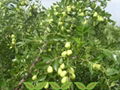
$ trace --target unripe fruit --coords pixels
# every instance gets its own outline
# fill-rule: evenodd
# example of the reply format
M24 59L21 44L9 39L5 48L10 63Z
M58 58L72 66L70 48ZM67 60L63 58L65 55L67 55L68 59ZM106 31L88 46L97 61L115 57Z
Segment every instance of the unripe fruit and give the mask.
M44 87L46 90L49 86L49 84L48 81Z
M67 32L71 32L71 30L66 30Z
M47 22L52 23L53 21L53 19L51 19Z
M17 59L12 59L12 63L13 62L17 61Z
M63 77L68 73L66 71L62 71L60 75L62 77Z
M52 15L48 14L47 13L47 17L50 17Z
M98 13L96 11L93 16L93 17L97 17L98 15Z
M50 53L51 49L51 48L49 48L48 50Z
M67 15L66 12L62 12L62 15L65 16Z
M12 38L12 42L15 42L17 40L14 38Z
M52 65L51 67L50 65L47 69L48 74L49 73L52 73L53 71Z
M63 22L58 22L58 25L63 25Z
M99 64L93 64L92 68L93 66L93 70L94 69L100 70L101 69L101 65Z
M71 67L68 71L71 73L75 73L74 69Z
M0 3L0 7L2 5L1 1Z
M62 69L60 67L58 70L58 75L60 75L62 73Z
M79 12L81 12L81 9L79 9Z
M56 12L55 11L54 15L58 15L60 13Z
M42 26L43 24L41 21L40 25Z
M37 75L34 75L32 78L32 80L36 80L37 79Z
M15 35L13 34L12 33L11 38L15 38Z
M36 9L39 7L35 5L34 4L33 8Z
M69 57L72 53L72 50L67 50L67 54Z
M72 6L72 9L75 9L75 6Z
M97 19L99 21L104 21L104 18L102 16L98 16Z
M12 41L12 44L15 45L15 41Z
M61 28L62 31L65 29L63 25Z
M61 79L61 83L66 83L68 81L68 77L66 77L68 76L64 77Z
M78 15L83 16L84 16L84 13L82 12Z
M11 49L14 47L10 46L10 50Z
M71 6L67 6L67 10L69 13L72 9Z
M66 57L67 53L66 51L63 51L61 55L62 57Z
M70 76L71 79L75 79L76 78L75 74L73 74Z
M23 1L22 0L20 4L22 5L22 6L26 4L28 2Z
M83 23L83 25L87 24L87 20L86 19Z
M65 68L65 64L64 63L60 65L60 68L63 69Z
M66 42L65 47L66 48L70 49L69 48L71 47L70 42Z

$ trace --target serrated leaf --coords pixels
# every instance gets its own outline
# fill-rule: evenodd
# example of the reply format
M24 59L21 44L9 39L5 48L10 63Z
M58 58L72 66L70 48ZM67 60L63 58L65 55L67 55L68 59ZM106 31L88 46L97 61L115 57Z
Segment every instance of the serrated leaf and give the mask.
M66 89L70 88L70 87L72 83L73 82L68 82L64 83L61 87L61 89Z
M36 90L41 89L42 89L46 84L48 82L42 82L38 83L35 87L35 89L38 89Z
M50 84L53 90L54 89L60 89L60 86L55 82L50 82Z
M24 86L25 85L27 89L32 90L34 89L34 85L33 87L32 83L28 82L24 82Z
M85 90L86 88L86 86L82 83L79 82L75 82L75 85L80 89Z
M90 89L90 90L94 89L97 84L97 82L91 82L91 83L87 85L86 89Z

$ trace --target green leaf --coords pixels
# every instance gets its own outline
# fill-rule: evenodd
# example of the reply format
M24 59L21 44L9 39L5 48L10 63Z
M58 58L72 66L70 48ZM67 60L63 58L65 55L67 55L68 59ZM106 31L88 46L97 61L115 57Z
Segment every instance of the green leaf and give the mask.
M46 75L41 75L39 79L39 81L44 81L46 79Z
M42 82L38 83L35 87L35 89L41 89L45 86L47 82Z
M68 82L64 83L61 87L61 89L69 89L72 83L73 82Z
M31 82L24 82L24 86L25 85L27 89L32 90L34 89L34 87Z
M53 90L54 89L60 89L60 86L55 82L50 82L50 84Z
M120 72L116 69L112 68L108 68L106 71L106 75L109 76L111 76L119 73Z
M91 82L91 83L87 85L86 89L90 89L90 90L94 89L97 84L97 82Z
M82 83L79 82L75 82L75 85L80 89L85 90L86 88L86 86Z
M54 67L53 65L55 71L59 70L58 69L58 65L59 67L58 61L55 61L54 63Z

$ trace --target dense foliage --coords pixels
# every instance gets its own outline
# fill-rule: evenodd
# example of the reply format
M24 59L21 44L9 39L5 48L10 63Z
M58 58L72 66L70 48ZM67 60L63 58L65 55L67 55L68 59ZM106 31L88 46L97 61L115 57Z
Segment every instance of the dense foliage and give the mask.
M61 2L56 3L49 8L48 9L44 8L38 0L4 0L0 2L0 89L2 90L25 89L23 82L32 82L36 84L42 81L48 81L56 82L60 84L70 81L75 82L81 82L87 85L91 82L98 82L97 86L96 86L95 90L120 90L120 44L120 28L114 25L114 21L110 20L110 14L104 10L107 4L107 0L61 0Z

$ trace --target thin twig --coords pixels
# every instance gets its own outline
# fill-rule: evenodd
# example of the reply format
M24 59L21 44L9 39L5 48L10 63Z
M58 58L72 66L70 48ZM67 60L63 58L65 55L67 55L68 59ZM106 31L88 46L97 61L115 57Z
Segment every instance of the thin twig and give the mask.
M36 63L40 61L41 60L38 56L35 61L34 60L31 66L30 66L28 74L22 78L17 86L14 90L23 90L20 88L27 78L28 78L29 74L31 74L33 68L35 67Z

